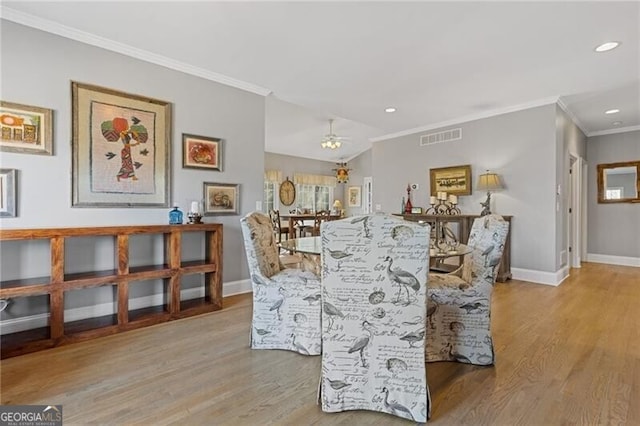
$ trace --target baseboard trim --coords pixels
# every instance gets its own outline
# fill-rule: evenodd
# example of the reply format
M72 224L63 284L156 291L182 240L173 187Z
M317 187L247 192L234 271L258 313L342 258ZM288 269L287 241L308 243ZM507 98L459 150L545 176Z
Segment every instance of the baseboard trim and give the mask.
M0 321L0 335L8 334L48 326L49 313L44 313ZM64 317L66 321L74 321L113 314L117 312L117 301L84 307L67 309L64 313ZM132 310L161 305L164 303L164 294L157 294L148 296L136 298L129 301L129 307ZM251 281L248 279L224 283L223 286L223 297L250 292L252 291ZM204 288L198 287L196 288L181 290L181 300L188 300L198 298L204 296Z
M616 265L627 266L640 267L640 258L636 257L615 256L589 253L587 253L587 262L602 263Z
M549 272L525 269L521 268L511 268L512 278L515 279L540 284L555 286L560 285L569 275L569 266L565 266L555 272Z

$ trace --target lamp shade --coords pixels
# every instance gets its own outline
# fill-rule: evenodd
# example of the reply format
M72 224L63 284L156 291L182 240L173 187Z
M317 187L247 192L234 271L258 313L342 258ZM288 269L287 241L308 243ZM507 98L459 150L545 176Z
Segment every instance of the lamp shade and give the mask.
M499 190L504 188L500 178L496 173L492 173L487 171L487 173L480 175L478 179L477 185L477 189L481 190L490 191L494 191Z
M340 200L336 199L333 204L333 208L336 210L339 210L343 208L342 204Z

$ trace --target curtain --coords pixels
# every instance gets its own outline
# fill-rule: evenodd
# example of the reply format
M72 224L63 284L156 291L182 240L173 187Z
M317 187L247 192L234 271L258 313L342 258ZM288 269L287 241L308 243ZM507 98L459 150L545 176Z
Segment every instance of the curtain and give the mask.
M294 184L312 185L325 186L335 188L337 180L335 176L316 175L296 173L294 175Z
M268 182L273 182L271 183L279 184L282 180L282 172L279 170L265 170L264 175L264 180Z

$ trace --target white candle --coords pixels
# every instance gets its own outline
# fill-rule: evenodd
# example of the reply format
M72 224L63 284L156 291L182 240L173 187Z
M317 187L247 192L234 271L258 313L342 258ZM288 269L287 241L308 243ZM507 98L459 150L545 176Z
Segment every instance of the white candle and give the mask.
M457 204L457 196L452 194L449 197L449 199L450 203L455 204Z
M430 203L431 205L435 205L436 203L436 196L430 196Z
M193 201L191 204L191 208L190 212L193 213L199 213L199 202L197 201Z

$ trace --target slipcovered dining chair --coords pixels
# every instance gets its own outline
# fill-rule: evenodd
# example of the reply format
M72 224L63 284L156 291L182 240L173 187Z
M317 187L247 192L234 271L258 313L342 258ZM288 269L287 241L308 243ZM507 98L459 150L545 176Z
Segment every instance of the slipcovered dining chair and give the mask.
M281 264L271 222L268 216L259 212L251 212L240 220L247 260L253 288L253 313L251 331L251 348L256 349L281 349L294 351L306 355L319 355L321 351L320 306L320 279L313 273L299 269L288 269Z
M322 251L322 363L319 398L323 412L336 412L362 409L387 413L418 422L425 422L430 413L430 395L426 380L425 361L426 288L429 258L429 225L423 226L386 215L377 214L324 222L321 227Z
M443 361L454 361L479 365L491 365L495 362L492 337L490 327L491 305L491 297L509 229L509 223L500 216L493 214L474 219L467 245L473 250L462 269L470 268L470 273L462 274L471 278L466 280L453 274L430 274L428 292L426 358L426 362Z

